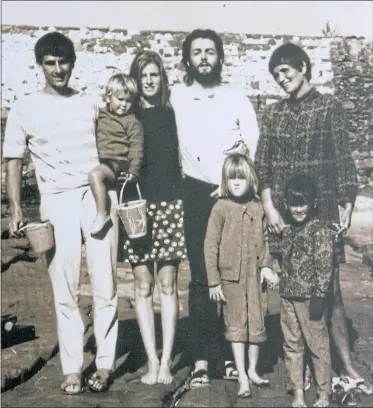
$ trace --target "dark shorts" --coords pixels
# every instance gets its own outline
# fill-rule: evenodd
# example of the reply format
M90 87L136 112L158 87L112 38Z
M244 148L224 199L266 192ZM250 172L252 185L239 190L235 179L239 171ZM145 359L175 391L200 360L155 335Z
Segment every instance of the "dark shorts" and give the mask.
M120 173L125 172L128 170L128 163L127 161L119 160L104 158L100 158L99 160L101 164L103 164L110 168L114 175L116 179L119 177Z

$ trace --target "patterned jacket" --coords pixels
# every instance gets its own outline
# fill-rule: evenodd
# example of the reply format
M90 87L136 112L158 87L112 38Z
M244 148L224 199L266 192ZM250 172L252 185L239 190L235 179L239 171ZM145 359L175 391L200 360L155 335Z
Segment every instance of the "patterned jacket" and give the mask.
M318 188L318 201L319 216L322 221L339 222L338 204L349 202L354 204L358 189L356 169L351 153L349 142L348 124L341 105L332 95L322 95L317 90L313 89L298 100L290 98L271 105L266 109L261 122L261 132L255 159L259 177L263 188L270 187L274 205L285 219L286 213L283 203L283 193L286 182L289 178L298 173L306 174L314 179ZM341 244L342 254L340 262L344 261L342 240Z
M327 225L316 218L301 227L296 229L292 225L284 231L283 235L276 248L272 247L271 251L279 260L281 269L279 290L281 297L309 298L313 295L320 297L325 298L329 292L331 288L333 269L333 243L335 235Z

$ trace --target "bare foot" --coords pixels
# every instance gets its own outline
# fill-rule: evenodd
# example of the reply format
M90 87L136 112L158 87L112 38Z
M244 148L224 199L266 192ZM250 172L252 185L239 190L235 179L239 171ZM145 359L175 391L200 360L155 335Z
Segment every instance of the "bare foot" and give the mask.
M246 374L244 375L239 375L238 379L239 385L238 397L243 398L247 398L251 396L252 395L251 392L250 388L249 379L247 375Z
M92 225L91 231L91 235L96 235L100 233L104 228L110 220L110 216L106 213L97 213L97 214L94 221Z
M329 395L321 394L320 394L318 398L313 405L313 407L329 407L330 403L330 399Z
M255 385L259 387L264 386L269 386L269 380L267 379L265 379L259 376L256 371L250 370L248 372L248 377L253 383Z
M171 373L171 364L169 361L165 363L161 362L158 375L157 380L158 383L167 384L171 384L173 380L173 377Z
M302 408L306 407L306 405L304 399L304 393L303 389L301 390L294 390L294 398L292 403L292 407L297 408Z
M160 366L158 360L154 361L155 362L148 361L148 369L147 373L143 376L141 378L141 382L145 384L152 385L156 384Z

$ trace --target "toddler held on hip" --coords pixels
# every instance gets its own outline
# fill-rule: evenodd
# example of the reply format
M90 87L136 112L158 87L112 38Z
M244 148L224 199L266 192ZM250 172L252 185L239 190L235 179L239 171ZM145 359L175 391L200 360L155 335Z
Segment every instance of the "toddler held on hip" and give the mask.
M142 163L143 155L144 133L142 124L135 116L132 110L134 103L138 97L138 89L136 81L128 75L119 73L112 76L106 85L104 97L105 107L99 109L96 131L97 146L100 164L89 172L89 183L96 202L97 214L92 226L91 235L96 236L102 233L110 220L109 211L107 207L107 192L110 186L114 186L120 173L127 173L127 181L133 181L138 177Z
M235 153L228 155L224 162L222 173L221 197L215 204L211 212L204 244L205 260L208 278L210 299L223 303L223 308L225 327L225 337L231 344L238 375L239 387L238 397L246 398L251 396L249 380L258 386L269 386L269 381L259 376L257 369L259 354L259 345L266 340L264 318L267 307L265 285L274 288L278 283L278 276L272 269L272 260L269 250L266 234L265 216L258 193L258 181L253 164L248 155ZM246 343L250 344L248 350L248 371L246 372Z

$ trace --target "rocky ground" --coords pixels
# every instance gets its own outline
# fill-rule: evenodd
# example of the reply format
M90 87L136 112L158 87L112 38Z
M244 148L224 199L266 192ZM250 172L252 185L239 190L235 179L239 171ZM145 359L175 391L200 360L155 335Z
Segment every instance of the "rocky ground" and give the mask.
M181 304L173 370L176 379L172 385L145 386L138 380L146 368L146 361L133 307L133 277L127 264L118 263L119 311L120 322L115 381L108 394L92 394L88 391L80 396L67 397L60 394L59 389L62 378L55 328L53 301L50 284L43 259L36 260L25 239L7 239L7 224L6 213L2 213L2 315L9 313L18 317L18 328L24 328L24 337L10 339L8 347L4 348L4 336L2 340L2 406L16 407L21 406L87 406L98 407L121 406L154 407L167 406L168 399L187 377L190 371L190 363L187 351L187 339L193 332L189 330L187 316L187 303L189 272L187 262L180 269L178 286ZM348 324L355 362L364 377L369 381L373 381L373 279L371 266L373 242L373 199L359 196L353 217L353 224L347 236L347 261L341 269L342 290L348 317ZM264 406L282 407L290 405L291 397L286 394L286 378L281 349L278 309L278 292L271 292L269 314L267 319L268 341L263 349L262 370L272 383L269 389L258 389L253 386L253 398L244 400L237 399L237 383L214 377L211 387L189 391L180 400L178 407L206 407L233 406L237 407ZM94 341L91 324L90 311L91 300L89 282L83 265L81 308L86 323L85 374L91 373L94 351ZM373 406L373 397L361 396L360 406ZM160 315L156 312L159 350L161 346ZM307 400L310 404L316 395L313 386L307 394ZM35 338L26 335L31 333L29 327L34 326ZM34 215L32 207L29 212L31 220Z

